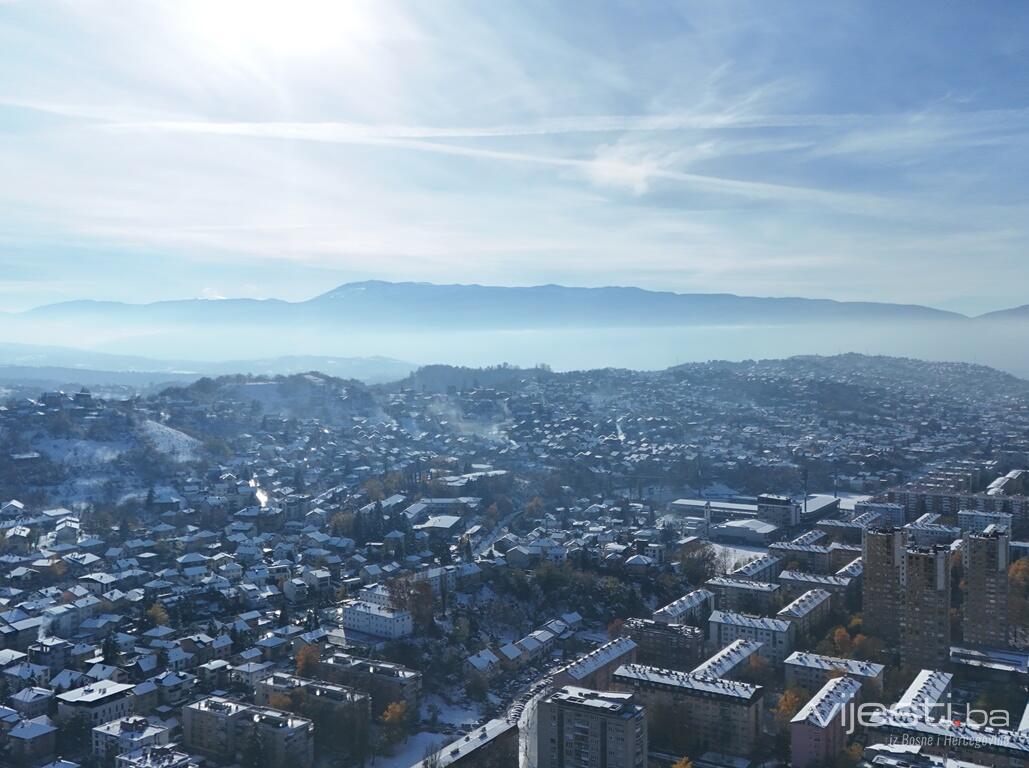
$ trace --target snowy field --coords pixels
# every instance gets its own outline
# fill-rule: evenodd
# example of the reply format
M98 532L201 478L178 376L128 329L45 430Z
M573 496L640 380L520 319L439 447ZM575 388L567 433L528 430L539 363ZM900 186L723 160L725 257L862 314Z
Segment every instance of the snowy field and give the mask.
M717 553L720 559L724 557L726 565L726 570L731 570L735 567L741 564L767 552L766 548L759 546L752 546L736 544L730 546L712 542L711 545Z
M460 702L449 703L437 694L433 694L426 697L422 708L423 717L430 717L434 709L437 713L438 722L442 725L460 726L470 730L478 719L482 717L480 705L473 703L464 704ZM457 737L451 736L451 740Z
M58 465L84 467L108 464L118 459L128 447L123 443L112 443L81 439L42 438L34 442L34 447L51 461Z
M434 751L439 749L454 740L457 736L449 737L442 734L425 731L410 736L405 742L397 746L393 755L376 757L369 763L377 768L409 768L423 759L428 748L432 747Z

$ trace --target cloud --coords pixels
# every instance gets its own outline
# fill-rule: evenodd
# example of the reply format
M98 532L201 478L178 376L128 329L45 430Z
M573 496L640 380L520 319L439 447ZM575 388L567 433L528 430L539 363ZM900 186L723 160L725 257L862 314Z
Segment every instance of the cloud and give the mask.
M1019 66L1018 20L1009 9L973 17L935 7L914 30L902 11L874 15L858 3L773 11L759 2L606 5L587 16L560 4L374 2L362 4L358 30L338 22L315 51L276 37L279 6L258 25L236 30L224 15L197 22L204 0L116 4L103 0L76 3L15 3L0 22L0 240L38 243L54 276L75 267L69 244L136 254L141 266L131 279L125 270L108 270L95 282L114 296L135 294L150 262L154 276L189 270L189 283L156 278L147 295L234 285L229 269L273 295L284 273L299 275L290 292L314 291L341 274L439 280L648 284L657 288L917 299L968 289L986 295L999 273L1012 285L1029 278L1019 244L1028 235L1026 77ZM322 0L307 0L289 29L310 28ZM949 54L959 43L970 52L960 62ZM947 29L975 32L958 40Z
M646 190L650 181L657 179L690 185L711 193L752 198L827 205L856 213L892 214L897 210L889 201L872 196L769 182L730 178L675 170L665 167L652 156L630 159L623 151L602 146L595 158L587 159L487 148L419 139L394 137L384 133L353 131L352 126L327 123L234 123L199 121L155 121L151 122L110 124L103 127L115 131L152 131L200 135L239 136L255 138L375 146L459 157L565 168L580 171L585 177L600 183L628 187L638 195Z

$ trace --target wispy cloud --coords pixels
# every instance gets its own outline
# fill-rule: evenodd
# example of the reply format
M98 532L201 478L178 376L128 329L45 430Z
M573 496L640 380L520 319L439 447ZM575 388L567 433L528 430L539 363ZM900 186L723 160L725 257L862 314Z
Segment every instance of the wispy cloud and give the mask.
M561 4L363 2L332 5L333 33L301 46L328 0L263 1L259 15L210 14L207 0L163 0L116 6L112 1L6 3L0 34L0 241L32 243L53 274L89 274L115 298L134 291L123 263L105 271L101 255L73 256L68 244L137 255L140 274L173 275L177 263L196 273L188 294L226 284L224 270L242 271L259 286L285 285L285 270L312 293L340 275L440 280L608 282L701 290L948 301L966 291L999 298L1029 278L1020 243L1029 237L1026 174L1029 169L1029 84L1016 31L1027 21L1017 8L975 16L927 5L922 28L909 29L901 12L872 13L859 1L772 11L763 3L740 0L597 8L589 17ZM181 290L176 280L161 280L149 292ZM961 64L948 53L960 43L970 52Z
M896 210L890 201L873 196L768 182L729 178L675 170L667 167L653 156L629 158L625 153L607 146L600 147L595 157L586 159L486 148L389 135L388 131L354 130L353 126L325 123L236 123L163 121L157 122L112 124L103 127L119 131L158 131L175 133L216 135L375 146L460 157L565 168L579 171L587 178L602 184L628 187L637 194L642 193L652 180L662 180L690 185L707 192L753 198L828 205L852 212L889 215Z

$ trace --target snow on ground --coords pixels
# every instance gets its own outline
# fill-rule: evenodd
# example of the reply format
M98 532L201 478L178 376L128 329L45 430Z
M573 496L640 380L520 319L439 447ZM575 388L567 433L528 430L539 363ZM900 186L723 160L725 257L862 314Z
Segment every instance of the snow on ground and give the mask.
M858 502L871 500L872 496L868 494L855 492L846 492L840 491L835 494L840 500L840 510L853 512L855 507ZM824 495L833 495L831 492Z
M421 712L423 718L431 717L430 707L438 708L438 731L454 727L452 733L448 734L440 732L423 731L411 736L404 742L396 747L393 755L377 757L374 762L375 768L409 768L423 759L427 748L431 746L436 751L451 743L473 728L476 721L480 720L482 716L480 706L475 703L463 704L457 701L450 703L436 693L425 697Z
M740 544L730 546L713 542L711 545L715 550L721 559L724 555L726 566L726 570L731 570L737 566L767 552L766 548L758 546L738 545Z
M123 443L109 443L83 439L47 438L41 438L34 442L33 447L55 464L67 466L88 466L106 464L113 462L127 449Z
M471 702L464 704L459 702L449 703L438 695L434 694L425 698L422 712L424 717L431 717L432 707L438 708L438 723L471 727L481 716L481 711L479 705Z
M376 757L373 762L374 768L409 768L422 760L425 756L427 748L432 747L435 752L456 738L426 731L412 735L404 742L396 747L393 755Z
M144 439L157 450L177 462L187 462L195 460L200 446L200 441L180 431L155 421L147 420L141 426L141 433Z

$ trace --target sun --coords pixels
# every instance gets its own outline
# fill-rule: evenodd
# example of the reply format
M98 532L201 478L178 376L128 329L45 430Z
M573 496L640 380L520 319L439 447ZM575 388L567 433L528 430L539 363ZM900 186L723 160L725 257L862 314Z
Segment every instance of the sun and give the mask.
M227 59L248 59L269 56L294 58L316 56L370 35L372 3L358 0L187 0L175 6L183 15L190 34L202 47L219 57Z

